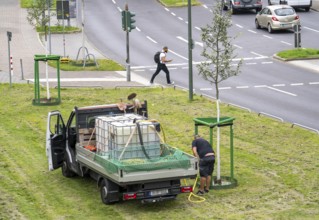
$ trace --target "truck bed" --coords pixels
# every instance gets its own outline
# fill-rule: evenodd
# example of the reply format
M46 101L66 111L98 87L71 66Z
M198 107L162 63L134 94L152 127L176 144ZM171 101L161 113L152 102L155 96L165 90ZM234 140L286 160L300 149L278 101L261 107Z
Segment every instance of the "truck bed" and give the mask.
M130 184L150 182L164 180L168 180L187 178L196 178L198 171L198 160L193 156L182 151L182 156L187 159L188 166L186 167L170 166L162 167L152 170L127 170L117 164L114 160L110 159L106 159L98 155L98 153L88 150L82 146L78 145L76 147L77 154L76 158L79 163L100 174L106 176L114 182L120 185L125 185ZM113 167L112 171L111 171L103 166L103 162Z

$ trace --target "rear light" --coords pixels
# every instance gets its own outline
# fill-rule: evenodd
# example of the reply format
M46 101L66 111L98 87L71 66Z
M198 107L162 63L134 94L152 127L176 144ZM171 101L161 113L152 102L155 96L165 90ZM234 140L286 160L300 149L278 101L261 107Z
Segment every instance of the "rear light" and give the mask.
M274 21L279 21L277 18L273 16L272 19Z
M299 15L296 15L295 18L295 20L298 20L299 19Z
M234 5L240 5L240 2L234 2Z
M183 193L188 193L193 192L193 190L192 186L183 186L180 188L180 192Z
M262 2L263 1L257 1L256 4L260 4L261 6Z
M132 200L137 198L137 194L135 193L125 193L127 194L123 194L123 200Z

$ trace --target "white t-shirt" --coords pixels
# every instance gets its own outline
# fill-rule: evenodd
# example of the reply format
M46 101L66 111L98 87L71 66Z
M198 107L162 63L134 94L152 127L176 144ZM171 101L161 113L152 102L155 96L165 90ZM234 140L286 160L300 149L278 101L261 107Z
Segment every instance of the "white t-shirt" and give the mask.
M163 63L162 60L163 57L166 57L166 53L162 51L160 54L160 63Z

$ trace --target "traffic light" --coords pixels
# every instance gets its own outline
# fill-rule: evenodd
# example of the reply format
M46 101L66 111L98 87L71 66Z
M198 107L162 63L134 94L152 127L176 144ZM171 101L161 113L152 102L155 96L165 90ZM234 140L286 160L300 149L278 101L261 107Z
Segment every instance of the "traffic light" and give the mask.
M122 28L125 32L127 29L127 11L123 11L121 12L122 14Z
M131 18L135 17L135 13L128 11L127 12L127 16L126 14L127 18L127 27L129 32L134 29L137 27L133 24L136 22L134 19Z

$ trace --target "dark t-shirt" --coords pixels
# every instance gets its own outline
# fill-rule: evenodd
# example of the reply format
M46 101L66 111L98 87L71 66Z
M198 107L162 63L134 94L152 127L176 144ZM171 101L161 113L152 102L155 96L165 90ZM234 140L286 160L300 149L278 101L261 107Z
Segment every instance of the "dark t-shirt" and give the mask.
M197 152L200 158L202 158L208 153L214 153L214 152L209 142L202 138L197 138L199 139L193 140L192 145L192 147L196 147L197 148Z

